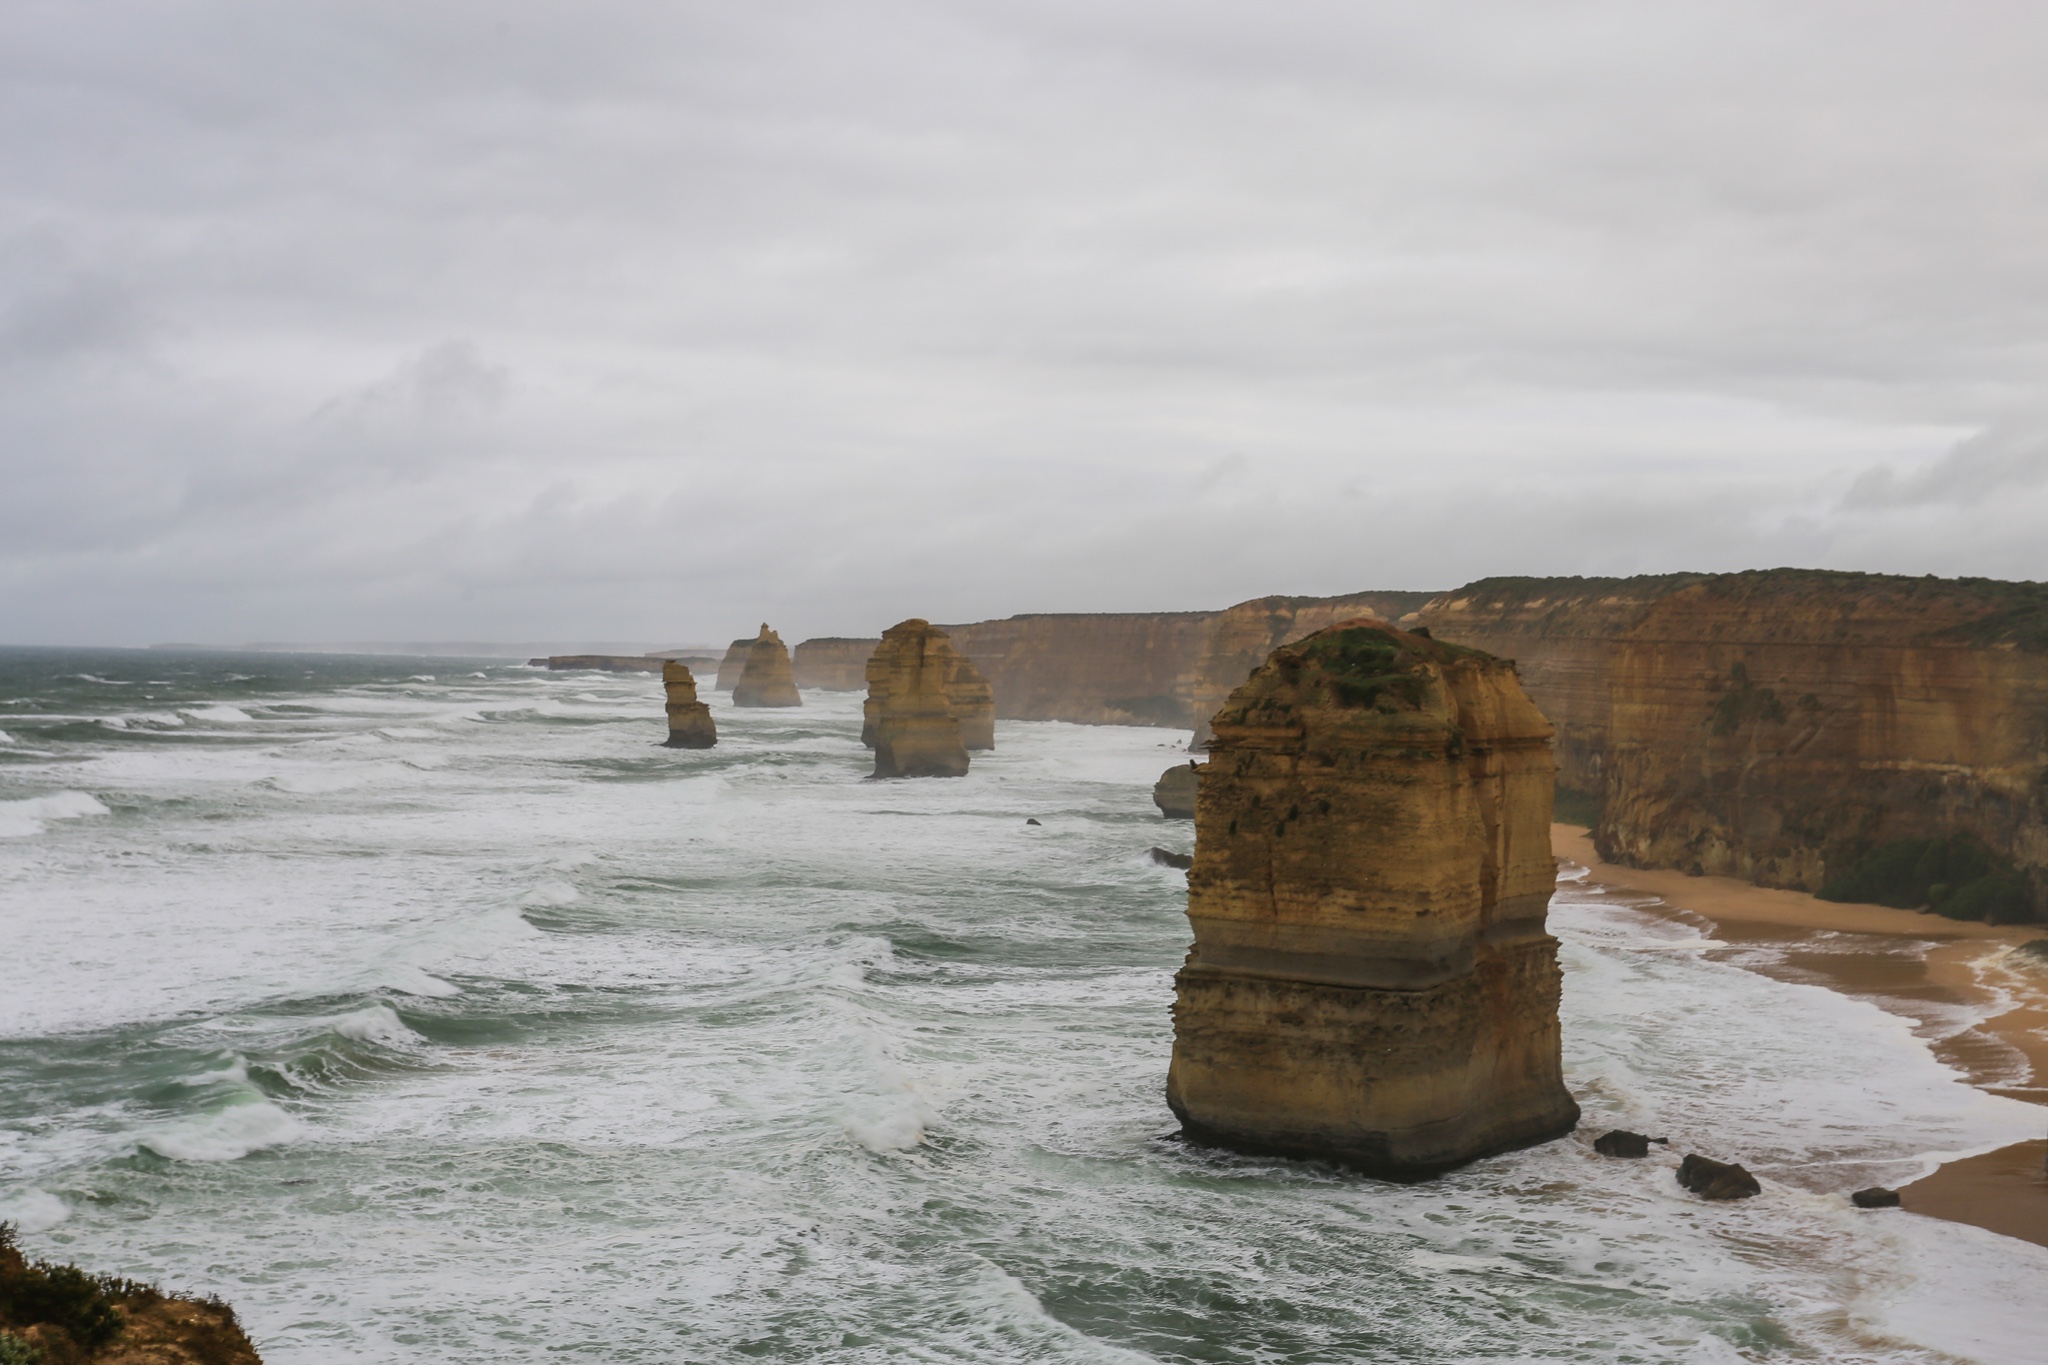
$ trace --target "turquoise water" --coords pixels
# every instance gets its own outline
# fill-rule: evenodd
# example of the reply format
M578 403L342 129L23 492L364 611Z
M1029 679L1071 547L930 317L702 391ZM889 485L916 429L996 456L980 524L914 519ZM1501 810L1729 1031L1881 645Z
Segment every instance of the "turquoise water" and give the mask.
M1183 1147L1163 1103L1171 974L1186 947L1183 876L1144 857L1153 843L1186 850L1191 828L1158 820L1148 787L1188 738L1177 731L1007 722L964 781L867 782L857 695L809 693L800 712L738 712L714 698L722 743L710 752L664 750L659 683L645 675L554 674L487 661L0 650L0 1215L21 1223L29 1250L232 1299L271 1363L366 1361L1640 1361L2029 1359L2048 1254L1965 1227L1847 1210L1839 1191L1926 1170L1931 1157L2037 1136L2039 1110L1980 1094L1935 1062L1910 1024L1859 1002L1727 966L1694 931L1566 882L1552 916L1565 948L1568 1079L1589 1113L1585 1133L1413 1188ZM1670 1179L1679 1150L1741 1158L1767 1180L1766 1196L1732 1208L1694 1203ZM1587 1143L1612 1122L1673 1136L1669 1160L1606 1162Z

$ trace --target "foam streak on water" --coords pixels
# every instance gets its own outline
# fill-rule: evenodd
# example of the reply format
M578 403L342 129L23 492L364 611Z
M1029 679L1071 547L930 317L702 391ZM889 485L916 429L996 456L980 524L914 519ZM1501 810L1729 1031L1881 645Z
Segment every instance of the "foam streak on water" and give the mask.
M800 712L719 711L717 750L664 751L659 681L441 661L0 653L0 912L0 1215L23 1223L32 1250L230 1297L273 1362L824 1359L855 1361L1640 1361L2029 1359L2048 1263L2040 1249L1904 1214L1856 1215L1837 1192L1922 1171L1931 1158L2035 1135L2037 1110L1964 1087L1904 1022L1864 1003L1742 971L1685 946L1690 932L1580 889L1562 894L1553 921L1565 944L1568 1077L1595 1131L1616 1122L1673 1138L1672 1155L1637 1164L1598 1159L1579 1138L1486 1162L1428 1186L1394 1187L1312 1166L1224 1157L1179 1145L1162 1101L1171 974L1187 944L1183 876L1144 857L1151 844L1187 847L1190 829L1157 820L1148 789L1185 734L1008 722L965 781L867 783L856 696L812 693ZM1683 1196L1669 1170L1683 1148L1743 1159L1767 1181L1764 1198L1719 1208Z

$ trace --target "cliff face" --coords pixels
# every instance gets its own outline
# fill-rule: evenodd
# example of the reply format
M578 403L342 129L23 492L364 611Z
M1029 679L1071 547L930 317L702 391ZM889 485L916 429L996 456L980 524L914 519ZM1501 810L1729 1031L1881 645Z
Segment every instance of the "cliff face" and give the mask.
M764 622L757 638L749 643L745 666L734 689L734 706L750 708L797 707L803 705L794 681L790 656L779 636Z
M1532 697L1560 727L1560 784L1597 801L1596 843L1606 858L1635 865L1677 867L1818 892L1868 852L1902 840L1961 834L2023 869L2048 863L2048 586L1781 570L1745 574L1621 580L1488 580L1447 595L1415 614L1439 636L1518 658ZM2029 893L2037 910L2044 907L2038 875Z
M1362 620L1328 628L1272 655L1216 714L1211 760L1199 768L1196 856L1189 880L1189 915L1197 940L1176 980L1175 1043L1167 1099L1191 1137L1241 1149L1337 1159L1392 1178L1420 1178L1493 1152L1569 1132L1578 1112L1561 1081L1556 945L1543 923L1555 876L1550 854L1551 729L1517 684L1512 664Z
M869 693L865 708L864 739L875 747L874 777L965 776L970 762L947 688L958 660L946 633L915 617L888 629L866 665Z
M26 1258L18 1248L10 1226L0 1223L0 1359L41 1361L46 1365L261 1365L260 1358L239 1324L232 1308L216 1299L203 1301L162 1292L153 1286L85 1273L77 1267Z
M819 637L798 643L792 653L794 679L797 687L839 691L860 691L865 685L865 665L880 641L874 638Z
M997 716L1008 719L1048 719L1090 724L1150 725L1206 729L1206 717L1277 646L1337 620L1363 615L1393 617L1417 608L1433 593L1362 593L1342 598L1261 598L1220 612L1045 614L945 627L959 650L972 658L994 687Z
M662 669L669 734L664 747L699 749L714 747L716 743L715 723L708 706L698 699L695 679L687 667L676 661L668 661Z
M744 637L732 641L719 664L715 686L715 691L734 691L745 670L755 637Z

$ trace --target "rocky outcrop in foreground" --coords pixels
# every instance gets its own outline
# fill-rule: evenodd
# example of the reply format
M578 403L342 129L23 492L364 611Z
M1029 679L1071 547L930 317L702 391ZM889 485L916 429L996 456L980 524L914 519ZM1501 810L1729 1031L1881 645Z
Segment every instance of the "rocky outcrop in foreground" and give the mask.
M1256 1152L1334 1159L1392 1179L1421 1179L1488 1154L1568 1133L1579 1113L1561 1078L1557 949L1544 924L1556 872L1550 855L1551 728L1522 691L1511 663L1364 620L1333 626L1273 654L1215 715L1212 759L1201 767L1188 912L1197 939L1178 977L1168 1101L1191 1139Z
M153 1286L108 1276L94 1276L73 1266L26 1259L15 1244L12 1227L0 1223L0 1361L36 1362L40 1365L262 1365L230 1306L216 1299L203 1301L166 1294Z
M944 632L915 617L888 629L867 664L868 696L864 709L864 740L875 748L875 777L964 776L970 761L948 690L957 656Z
M794 682L790 656L779 635L763 623L758 636L749 644L745 667L734 690L734 706L750 708L781 708L802 706L802 701Z
M668 661L663 670L668 736L664 747L695 749L707 749L716 745L716 727L708 705L698 699L696 682L690 670L680 662Z
M819 637L800 642L791 653L795 682L800 689L814 688L831 691L860 691L866 686L865 665L880 641L875 638Z

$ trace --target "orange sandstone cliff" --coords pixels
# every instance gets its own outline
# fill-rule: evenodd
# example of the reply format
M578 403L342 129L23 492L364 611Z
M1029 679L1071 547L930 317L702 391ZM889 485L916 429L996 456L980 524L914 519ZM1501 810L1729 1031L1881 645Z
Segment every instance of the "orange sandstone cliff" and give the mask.
M696 682L690 670L678 661L671 660L664 665L663 673L668 731L665 747L699 749L715 747L716 742L715 723L707 704L698 699Z
M779 635L763 622L758 637L749 643L745 666L734 689L733 704L738 707L755 708L800 707L802 702L794 682L790 655Z
M996 747L994 731L995 703L992 685L971 660L951 647L950 642L946 646L948 655L944 687L950 709L958 721L964 746L969 750L992 750Z
M1391 617L1416 609L1435 594L1389 591L1336 598L1261 598L1218 612L1039 614L945 627L958 650L972 659L994 688L997 715L1002 718L1206 729L1206 718L1274 647L1338 620L1364 615Z
M798 687L837 691L859 691L864 688L866 663L881 641L870 638L819 637L800 642L792 652L792 663L795 682Z
M1927 841L1962 840L1981 852L1976 870L2007 887L1991 918L2033 918L2048 908L2041 870L2048 865L2048 585L1788 570L1628 579L1486 579L1430 603L1413 617L1442 637L1518 658L1531 695L1560 729L1560 789L1592 824L1601 854L1614 861L1726 875L1827 894L1868 860ZM1903 898L1916 905L1951 888L1922 886ZM1854 899L1883 895L1867 884Z
M874 777L965 776L970 760L948 689L958 658L945 632L914 617L886 630L866 667L869 691L865 707L864 739L875 748Z
M1422 1178L1490 1153L1555 1137L1573 1128L1579 1111L1561 1082L1557 946L1544 927L1554 876L1549 839L1553 768L1550 727L1522 690L1511 663L1365 620L1337 624L1272 654L1216 715L1211 761L1201 766L1188 909L1196 941L1176 981L1175 1040L1167 1098L1190 1138L1245 1150L1335 1159L1390 1178Z

